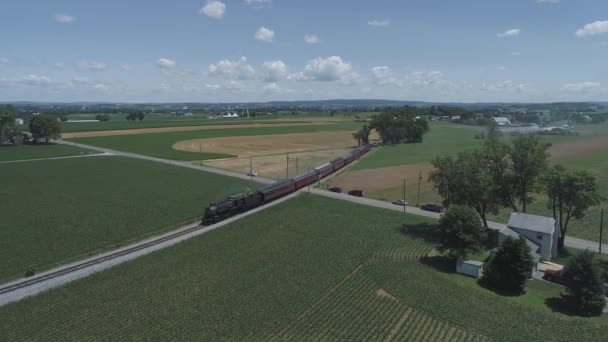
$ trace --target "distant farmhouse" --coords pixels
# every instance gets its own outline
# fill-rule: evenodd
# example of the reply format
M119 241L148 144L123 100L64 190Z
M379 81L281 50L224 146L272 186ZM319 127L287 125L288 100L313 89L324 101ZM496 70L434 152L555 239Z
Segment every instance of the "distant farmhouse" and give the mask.
M494 117L493 119L497 126L509 126L511 125L511 121L506 117Z
M15 125L24 125L24 120L21 118L16 118L15 121Z

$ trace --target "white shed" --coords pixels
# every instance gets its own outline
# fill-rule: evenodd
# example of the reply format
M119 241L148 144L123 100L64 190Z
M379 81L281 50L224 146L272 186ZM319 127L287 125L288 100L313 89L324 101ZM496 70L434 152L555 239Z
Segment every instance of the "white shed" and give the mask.
M459 258L457 262L457 266L456 269L457 273L462 274L476 278L480 278L483 272L483 267L484 263L479 261L465 259Z
M24 125L24 120L21 118L16 118L15 121L15 125Z

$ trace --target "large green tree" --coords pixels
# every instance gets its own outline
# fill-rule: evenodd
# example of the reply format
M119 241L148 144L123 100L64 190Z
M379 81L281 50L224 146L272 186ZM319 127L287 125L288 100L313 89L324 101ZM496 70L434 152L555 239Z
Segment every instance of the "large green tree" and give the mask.
M486 231L481 222L477 213L470 208L465 206L453 205L448 210L441 218L439 222L439 244L438 249L442 252L447 252L450 256L459 257L465 257L473 253L480 251L486 239Z
M387 144L412 143L422 142L424 134L429 131L429 126L427 121L418 115L419 111L416 107L405 106L398 108L387 108L381 113L373 117L371 122L369 128L377 131L383 143Z
M507 237L485 266L482 277L480 281L483 285L496 290L500 292L517 295L524 293L535 260L532 258L530 249L526 243L526 241L522 236L518 239Z
M16 116L15 111L13 107L9 105L7 106L0 106L0 144L12 143L14 137L17 132L15 122Z
M369 136L371 132L371 130L366 123L361 129L353 133L353 138L358 141L358 145L364 145L369 144Z
M61 127L57 119L43 115L36 115L31 118L29 122L29 128L32 135L34 141L38 142L41 140L48 143L52 139L60 139L61 135Z
M457 158L449 157L439 157L432 161L434 168L431 172L429 178L433 183L435 188L442 197L444 206L448 207L452 205L464 205L473 208L480 217L485 227L488 227L487 218L489 214L498 214L503 199L497 194L500 190L500 185L494 180L494 176L489 166L489 162L487 157L482 150L473 150L460 153Z
M516 195L521 206L521 212L527 213L528 204L534 201L530 194L539 189L539 179L548 166L548 161L549 157L548 150L552 144L542 141L538 135L520 135L513 140L512 147L509 152L514 176L512 180Z
M557 165L549 169L545 177L545 189L548 199L548 208L552 210L553 216L558 223L560 228L559 247L563 248L569 225L572 218L580 219L584 217L589 208L600 203L605 198L599 193L596 179L592 174L584 170L578 171L567 170L562 165Z
M590 251L584 251L573 258L566 267L563 276L567 288L566 294L562 296L569 309L583 316L591 316L601 314L606 304L605 298L601 285L600 270Z

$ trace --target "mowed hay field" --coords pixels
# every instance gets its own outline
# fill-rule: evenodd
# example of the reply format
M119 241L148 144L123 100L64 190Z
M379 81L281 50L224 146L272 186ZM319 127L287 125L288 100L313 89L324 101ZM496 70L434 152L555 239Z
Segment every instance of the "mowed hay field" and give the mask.
M571 317L551 312L538 297L557 295L559 288L552 286L548 289L533 282L526 296L516 298L502 297L476 286L470 279L441 271L420 259L432 249L425 238L433 223L422 218L304 194L295 199L180 244L29 299L0 308L0 340L13 341L58 340L62 341L127 340L265 341L302 340L381 341L524 341L541 339L545 341L603 341L608 323L605 317L586 319Z
M297 175L326 163L346 153L352 149L324 149L316 151L282 154L276 154L261 156L256 156L214 160L209 160L201 162L202 165L220 169L228 170L245 174L250 172L251 169L259 174L258 176L271 179L282 179Z
M76 142L123 151L179 160L203 160L235 157L235 155L223 153L211 153L198 150L192 151L181 151L173 148L176 143L189 140L237 136L239 137L281 134L327 132L338 131L355 131L361 127L361 123L346 122L338 123L307 125L296 125L272 127L228 128L220 129L170 132L126 135L79 138L69 139Z
M248 182L208 173L150 162L118 157L89 157L4 164L0 164L0 193L3 199L0 208L1 226L0 237L0 282L23 276L29 267L33 267L39 272L52 266L88 256L106 250L191 222L201 217L208 203L254 186Z
M85 149L66 145L48 144L42 144L38 145L30 145L10 146L0 145L0 162L20 160L47 158L62 157L94 153L96 153Z

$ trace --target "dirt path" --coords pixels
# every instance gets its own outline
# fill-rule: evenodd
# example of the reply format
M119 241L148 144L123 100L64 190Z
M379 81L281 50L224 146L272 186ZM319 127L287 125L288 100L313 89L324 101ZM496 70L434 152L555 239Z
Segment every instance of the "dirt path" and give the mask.
M265 127L269 128L273 127L302 126L325 125L330 123L328 122L312 121L305 123L288 123L266 124L261 124L257 123L253 124L218 125L188 126L169 127L145 128L116 130L98 131L76 132L63 133L62 136L63 139L90 137L112 136L121 135L146 134L151 133L176 132L186 131L207 130L231 129L246 128L256 128Z

